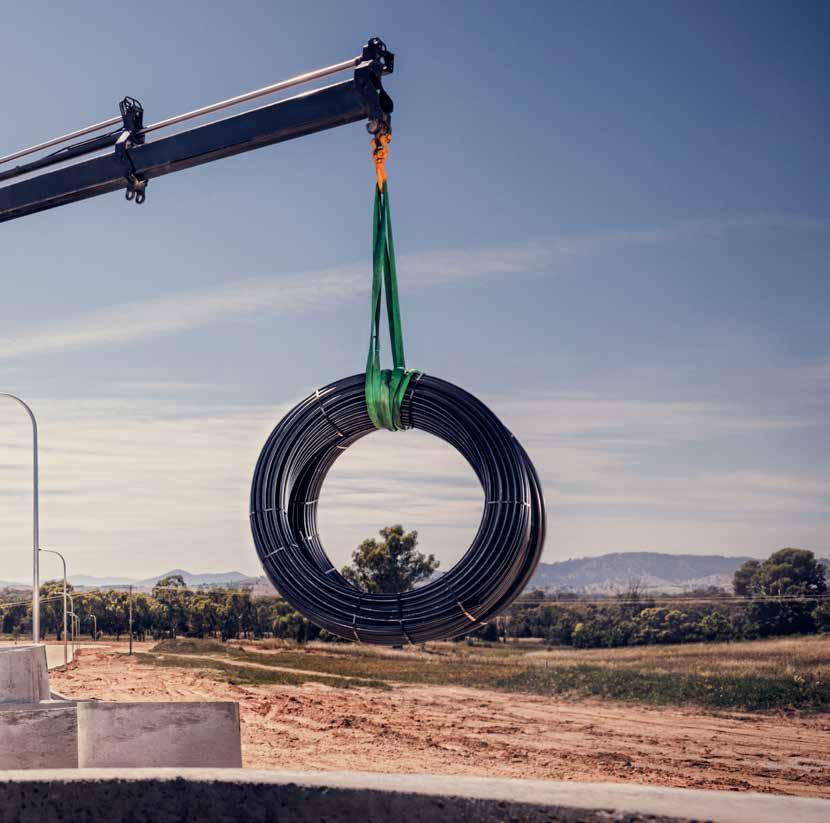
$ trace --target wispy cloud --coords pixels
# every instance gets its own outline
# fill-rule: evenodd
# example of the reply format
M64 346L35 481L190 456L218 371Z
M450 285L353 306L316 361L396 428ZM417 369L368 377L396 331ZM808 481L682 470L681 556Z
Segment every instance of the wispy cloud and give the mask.
M639 399L635 391L621 393L591 384L591 392L540 391L484 398L525 445L542 475L551 517L546 559L610 550L722 551L760 554L790 542L825 551L830 517L830 475L777 465L769 443L779 442L781 456L794 432L828 423L814 403L804 414L770 414L763 408L705 402ZM277 406L200 405L201 385L171 382L112 383L104 397L35 399L41 425L43 542L69 551L76 571L124 573L142 577L176 564L198 569L258 571L247 524L247 498L251 472L262 443L294 399ZM469 546L481 513L481 492L468 466L447 447L423 434L376 435L349 450L338 462L324 488L319 529L337 565L360 540L393 519L421 530L424 546L450 564ZM364 294L369 283L365 264L254 279L101 309L49 328L32 327L0 340L0 358L16 368L15 358L65 349L107 345L173 333L256 314L303 311ZM567 272L574 260L631 246L692 241L746 230L827 231L830 222L762 215L723 221L701 221L644 231L562 236L514 247L439 252L401 258L407 288L430 288L474 278L531 276L536 273ZM28 422L13 408L0 410L6 442L0 445L0 577L12 578L26 573L31 510ZM785 378L798 381L797 391L827 383L828 363L821 361L774 376L786 388ZM718 454L719 445L742 438L741 457ZM709 464L694 457L698 450L718 457Z
M0 361L42 353L124 342L190 330L217 322L265 312L272 314L301 311L349 299L368 292L368 262L311 271L246 279L208 289L191 290L151 299L129 302L101 309L46 327L29 327L0 339ZM466 279L494 276L515 276L566 271L569 262L583 257L605 253L627 246L663 244L748 230L828 231L830 221L787 215L760 215L717 220L690 221L646 230L601 232L555 236L518 245L472 250L450 250L400 257L400 269L406 272L405 287L426 288Z
M755 412L700 403L625 401L612 397L530 393L525 397L483 397L522 441L541 473L551 520L545 560L606 550L714 551L759 554L793 542L824 552L830 519L830 476L786 470L751 454L716 466L690 466L687 452L740 432L766 441L807 421L759 417ZM268 433L294 401L275 406L250 405L205 408L170 398L121 395L117 397L36 401L41 420L42 542L67 550L76 571L149 575L177 565L203 570L258 570L248 526L248 492L253 466ZM359 541L393 520L420 531L424 548L437 553L447 567L467 549L475 533L482 509L482 492L462 457L436 439L419 432L396 434L377 432L347 451L337 462L321 492L320 532L334 562L341 565ZM9 410L0 412L7 442L0 447L0 578L25 575L31 524L29 447L27 425ZM658 451L670 460L657 471L647 463Z

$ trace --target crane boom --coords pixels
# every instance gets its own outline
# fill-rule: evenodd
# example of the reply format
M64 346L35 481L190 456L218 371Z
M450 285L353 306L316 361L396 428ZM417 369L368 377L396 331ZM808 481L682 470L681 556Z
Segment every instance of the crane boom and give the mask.
M382 87L381 76L393 70L394 58L379 38L373 38L364 48L360 57L178 116L144 128L142 104L128 97L121 102L120 128L68 146L6 171L0 170L0 181L34 174L0 188L0 223L5 221L125 188L127 200L144 201L148 180L208 162L365 119L369 131L374 134L390 131L392 101ZM354 67L353 78L152 141L145 138L163 128L294 85ZM112 119L3 158L0 162L16 159L43 148L54 146L66 139L114 124ZM63 167L36 174L46 167L110 148L114 150Z

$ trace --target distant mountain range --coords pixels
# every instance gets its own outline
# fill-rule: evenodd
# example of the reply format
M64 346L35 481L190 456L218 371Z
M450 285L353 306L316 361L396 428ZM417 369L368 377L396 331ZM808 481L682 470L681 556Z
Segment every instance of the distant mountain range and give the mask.
M539 563L527 589L541 589L547 592L566 591L589 593L612 593L622 591L635 583L651 591L670 594L713 586L731 591L734 572L751 557L739 556L674 554L650 552L623 552L550 563ZM819 560L830 572L830 559Z
M650 590L671 593L711 586L727 589L731 587L733 574L749 557L744 556L698 555L678 555L650 552L623 552L550 563L539 563L527 589L541 589L547 592L558 591L570 591L590 593L609 593L621 591L635 583Z
M750 557L742 556L672 554L651 552L622 552L556 562L539 564L527 588L543 590L547 592L564 591L598 594L620 592L635 583L653 592L676 593L712 586L730 590L735 570ZM250 576L237 572L195 574L179 568L160 575L143 579L79 575L68 578L74 587L85 588L132 585L137 589L150 589L163 577L180 575L188 587L235 586L250 586L255 595L273 594L275 590L264 575ZM29 588L30 584L0 581L0 588ZM830 559L825 558L820 560L830 574Z
M195 574L182 569L174 569L163 574L143 579L136 579L124 577L98 577L86 575L69 576L69 581L73 586L82 587L119 586L132 585L138 588L152 588L160 579L177 575L182 577L188 587L237 585L245 581L251 581L257 579L237 572Z
M237 572L195 574L182 569L175 569L163 574L143 579L139 579L124 577L112 577L84 575L70 575L68 581L76 588L118 587L132 585L137 589L151 589L160 579L177 575L181 576L187 586L195 588L200 587L239 585L256 586L260 578L247 575ZM6 581L0 581L0 588L30 588L32 584Z

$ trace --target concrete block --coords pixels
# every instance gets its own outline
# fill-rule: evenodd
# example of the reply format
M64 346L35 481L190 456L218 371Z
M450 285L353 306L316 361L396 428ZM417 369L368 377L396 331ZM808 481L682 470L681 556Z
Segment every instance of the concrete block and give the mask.
M71 702L47 702L40 704L4 704L0 706L0 769L33 769L74 768L78 766L77 749L77 717L75 704Z
M93 701L78 704L78 766L83 767L241 767L241 741L238 703L232 702L114 703Z
M42 700L48 700L50 696L48 672L45 647L41 645L0 648L0 703L36 703Z

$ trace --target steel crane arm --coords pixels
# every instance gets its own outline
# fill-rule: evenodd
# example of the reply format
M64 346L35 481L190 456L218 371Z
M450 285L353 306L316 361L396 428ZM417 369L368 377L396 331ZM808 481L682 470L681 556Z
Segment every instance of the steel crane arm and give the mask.
M368 43L361 58L354 59L355 70L352 79L264 106L162 138L149 141L144 138L157 127L142 127L140 103L130 101L139 108L137 120L135 107L125 117L121 137L101 136L102 144L115 143L112 152L23 179L0 188L0 222L126 188L127 198L142 202L148 180L180 170L354 122L366 121L370 133L389 131L392 102L382 87L381 75L392 70L393 58L380 40ZM201 114L197 111L159 124L165 127ZM71 146L53 153L60 160L78 150ZM94 138L79 144L102 148ZM225 105L216 104L212 111Z

